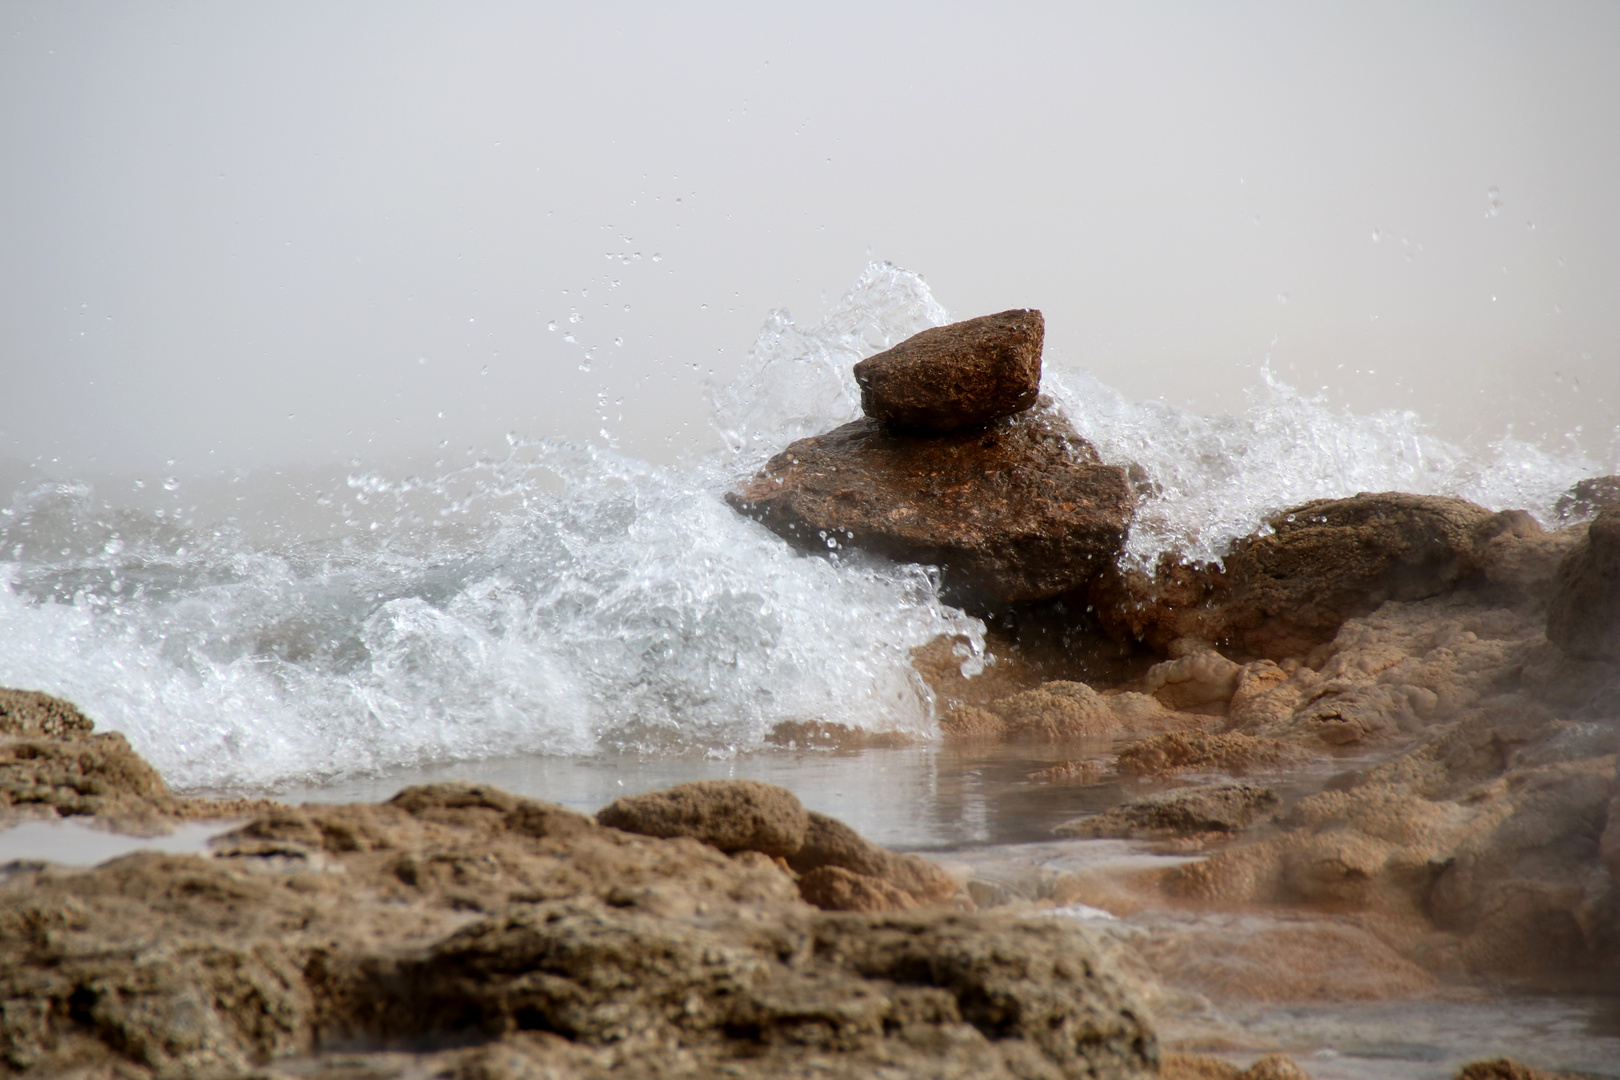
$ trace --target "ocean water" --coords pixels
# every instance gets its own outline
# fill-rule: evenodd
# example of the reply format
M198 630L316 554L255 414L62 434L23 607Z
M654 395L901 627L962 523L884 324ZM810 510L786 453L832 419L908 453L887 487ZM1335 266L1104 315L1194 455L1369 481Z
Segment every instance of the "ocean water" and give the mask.
M724 506L722 493L785 443L858 416L852 363L949 317L917 274L874 263L819 323L801 327L784 310L770 313L737 381L708 388L722 451L678 466L654 466L604 448L513 435L501 453L444 460L423 475L395 478L362 462L273 514L251 476L210 501L171 479L142 488L63 477L0 495L0 685L44 690L73 700L104 728L120 730L180 790L350 791L482 761L617 762L605 787L577 793L575 801L599 801L623 782L628 761L689 763L642 770L724 771L763 751L776 724L810 719L908 735L930 746L937 703L910 665L911 649L949 635L968 675L985 663L983 624L941 601L932 568L886 564L830 543L825 555L805 556ZM1127 557L1148 564L1168 549L1210 560L1272 513L1311 498L1393 489L1461 495L1494 508L1523 507L1551 525L1557 497L1581 477L1617 470L1616 462L1504 439L1478 454L1432 439L1411 411L1353 415L1298 393L1263 369L1240 413L1203 417L1156 402L1130 402L1087 371L1048 366L1044 388L1108 461L1136 463L1149 491L1129 537Z

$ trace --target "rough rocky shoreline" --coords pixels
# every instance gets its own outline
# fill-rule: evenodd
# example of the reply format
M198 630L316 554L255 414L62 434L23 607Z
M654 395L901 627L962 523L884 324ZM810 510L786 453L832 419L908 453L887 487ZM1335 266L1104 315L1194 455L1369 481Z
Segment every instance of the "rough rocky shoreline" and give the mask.
M1616 994L1620 973L1620 479L1598 477L1571 490L1560 529L1451 498L1386 492L1310 502L1278 514L1212 566L1166 559L1147 571L1117 561L1139 491L1128 463L1106 464L1039 398L1041 315L1016 311L929 331L858 368L866 419L792 445L731 496L732 505L812 553L843 545L939 565L955 600L991 618L998 666L966 679L947 640L918 651L915 664L937 693L942 737L972 753L1022 745L1046 762L1025 784L1118 793L1107 807L1060 825L1053 842L1121 855L1078 864L966 851L938 862L881 848L777 786L710 780L619 799L592 816L476 783L417 785L380 804L308 805L181 798L115 733L101 733L68 702L0 689L0 827L31 818L84 820L139 833L204 819L234 822L205 854L132 853L87 870L23 861L0 867L0 1072L94 1077L964 1077L1293 1079L1310 1067L1280 1054L1234 1064L1234 1031L1207 1021L1212 1005L1458 1000L1506 986ZM1463 1069L1466 1080L1544 1080L1529 1046L1527 1062L1484 1061ZM780 738L858 744L859 734L799 724Z

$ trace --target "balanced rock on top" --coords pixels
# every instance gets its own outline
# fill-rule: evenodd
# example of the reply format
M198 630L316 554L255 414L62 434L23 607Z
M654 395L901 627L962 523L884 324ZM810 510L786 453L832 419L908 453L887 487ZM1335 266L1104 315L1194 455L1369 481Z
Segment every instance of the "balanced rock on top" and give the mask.
M1027 410L1035 404L1039 391L1045 319L1037 309L1015 309L926 330L853 366L860 389L863 413L894 429L941 433L985 424Z
M850 545L899 561L938 565L948 582L996 602L1020 602L1050 598L1083 586L1111 565L1121 548L1135 502L1122 468L1100 463L1096 453L1038 393L1043 320L1038 310L1017 310L931 329L855 366L867 417L822 434L793 442L726 501L796 545L817 551Z

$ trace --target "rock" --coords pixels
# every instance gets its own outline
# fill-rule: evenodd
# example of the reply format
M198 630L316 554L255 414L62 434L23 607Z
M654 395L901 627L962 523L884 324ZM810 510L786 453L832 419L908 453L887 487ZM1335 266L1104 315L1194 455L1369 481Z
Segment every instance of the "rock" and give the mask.
M895 429L945 433L986 423L1024 411L1035 403L1040 385L1044 321L1038 310L1012 310L926 330L855 365L853 374L860 388L863 414Z
M1241 1080L1311 1080L1310 1073L1289 1056L1279 1053L1272 1053L1264 1056L1256 1061L1241 1076Z
M1186 709L1226 703L1231 700L1237 687L1241 666L1212 650L1205 650L1154 665L1145 676L1145 690L1170 709Z
M1161 1080L1311 1080L1310 1074L1291 1058L1279 1053L1268 1054L1257 1060L1246 1070L1221 1059L1199 1054L1174 1053L1166 1055L1160 1075Z
M35 738L0 739L0 807L23 813L41 813L63 817L95 816L122 827L145 831L163 828L163 819L180 813L180 805L158 774L132 750L122 733L106 733L71 739Z
M597 821L604 826L649 836L664 837L689 836L725 851L756 850L775 857L795 854L804 843L809 818L796 797L786 789L750 780L705 780L678 785L668 790L623 797L598 812Z
M0 688L0 827L19 817L94 817L104 826L145 834L168 832L176 820L239 817L265 809L269 801L245 799L217 800L175 797L157 772L134 751L121 733L94 733L92 722L70 703L41 693Z
M824 868L832 867L879 880L907 895L912 901L905 906L945 903L957 893L956 880L935 864L918 856L891 852L868 841L847 825L828 816L813 811L808 813L808 823L802 847L787 857L788 867L803 876ZM879 909L838 907L831 910L887 910ZM806 899L820 907L827 907L805 893Z
M1620 476L1612 475L1581 480L1558 499L1554 509L1561 523L1573 523L1591 516L1607 504L1620 503Z
M1244 783L1228 783L1200 787L1172 789L1129 801L1104 813L1081 818L1059 825L1053 831L1059 835L1075 837L1117 838L1188 836L1212 832L1235 833L1245 828L1264 812L1278 805L1279 799L1272 788Z
M838 866L825 865L805 873L798 882L801 895L807 902L823 910L873 913L905 910L917 906L916 900L908 893L877 877L853 872Z
M0 736L40 736L58 739L90 735L94 725L71 703L39 692L0 688Z
M1277 660L1306 655L1312 647L1330 640L1347 618L1369 614L1388 600L1413 600L1446 593L1481 573L1480 531L1494 536L1502 530L1495 514L1461 499L1393 493L1363 494L1351 498L1313 501L1272 518L1261 532L1239 540L1221 568L1165 563L1153 579L1121 572L1101 579L1093 589L1093 603L1107 628L1163 649L1183 637L1199 640L1257 657Z
M1571 552L1560 565L1547 619L1546 636L1567 654L1578 659L1620 663L1620 502L1607 505L1588 526L1586 540Z
M1240 733L1171 732L1143 740L1120 751L1116 767L1121 774L1165 777L1184 772L1218 772L1239 775L1256 770L1273 769L1304 760L1306 755L1296 747L1272 738L1256 737Z
M535 1075L577 1080L604 1076L819 1075L1014 1079L1035 1076L1129 1080L1157 1069L1156 1039L1143 1017L1143 983L1119 968L1097 935L1083 927L947 914L825 914L801 904L787 875L772 864L733 859L689 838L655 839L597 827L536 839L510 826L528 801L474 785L429 785L387 806L305 806L254 822L216 858L142 853L81 872L13 867L0 883L0 1050L8 1069L44 1075L278 1075L281 1060L310 1075ZM327 847L325 861L291 858L307 841ZM407 860L421 872L409 883L397 872Z
M1114 714L1100 694L1084 684L1070 681L1054 680L995 702L990 709L1003 720L1002 736L1007 739L1053 741L1114 735L1120 726Z
M1506 1057L1465 1064L1456 1074L1455 1080L1588 1080L1591 1074L1557 1072L1538 1069Z
M891 432L869 418L794 443L773 458L741 491L727 494L728 504L800 547L817 552L850 545L898 561L940 565L948 583L1002 602L1016 602L1053 597L1080 587L1111 565L1121 547L1134 504L1121 467L1099 464L1095 453L1054 410L1043 408L1002 419L980 430L917 438Z

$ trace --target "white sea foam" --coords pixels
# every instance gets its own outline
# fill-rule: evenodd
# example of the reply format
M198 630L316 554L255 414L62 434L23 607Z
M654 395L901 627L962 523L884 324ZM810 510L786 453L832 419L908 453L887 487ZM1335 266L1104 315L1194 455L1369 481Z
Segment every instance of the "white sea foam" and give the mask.
M0 685L42 689L68 698L129 739L177 787L256 788L486 757L627 749L726 755L760 746L775 723L811 719L926 735L934 732L932 697L910 665L910 650L942 633L963 638L966 671L978 662L983 626L940 603L932 573L837 551L806 557L725 506L722 493L771 451L859 414L851 364L947 317L916 274L875 263L821 322L801 330L784 311L770 315L738 381L710 390L726 451L693 467L658 468L594 448L515 439L508 453L425 478L394 481L363 471L308 502L331 519L310 524L291 516L261 536L190 513L122 505L82 483L45 484L17 493L0 512ZM1136 463L1158 494L1144 502L1129 538L1129 556L1149 563L1166 549L1211 559L1273 512L1312 498L1390 489L1463 495L1494 507L1524 506L1550 521L1554 499L1577 477L1602 471L1576 453L1562 457L1504 440L1484 462L1426 436L1412 413L1338 413L1264 375L1239 416L1201 417L1156 403L1131 403L1084 372L1050 372L1045 386L1107 460Z
M714 425L725 442L728 455L746 464L755 463L796 439L814 435L857 418L860 414L859 392L851 370L855 363L924 330L950 321L920 276L887 263L873 263L825 317L809 328L800 328L786 309L771 311L736 381L710 386Z
M1464 497L1492 509L1527 509L1546 526L1557 522L1556 501L1576 480L1605 471L1575 446L1562 454L1506 437L1491 445L1486 455L1476 455L1429 435L1415 412L1390 410L1360 416L1299 393L1262 368L1257 382L1246 390L1246 407L1236 414L1201 416L1157 401L1131 402L1084 370L1048 371L1043 383L1078 431L1095 445L1105 461L1136 465L1150 494L1139 507L1128 538L1126 557L1138 566L1152 566L1165 551L1198 561L1219 561L1234 539L1252 533L1278 512L1314 499L1346 497L1362 492L1396 491Z
M723 505L719 473L678 473L586 449L544 444L511 473L545 469L562 476L562 489L430 546L380 540L276 552L254 549L229 529L204 534L106 510L82 485L47 486L13 501L0 543L25 549L0 567L0 684L42 689L68 697L107 726L123 731L172 783L185 787L255 787L442 761L526 753L577 754L605 748L728 753L759 746L778 721L816 719L927 736L932 730L932 697L909 665L909 650L944 632L979 641L980 624L942 606L924 569L801 556ZM372 480L372 499L390 494Z

